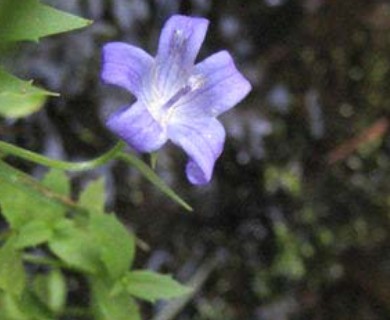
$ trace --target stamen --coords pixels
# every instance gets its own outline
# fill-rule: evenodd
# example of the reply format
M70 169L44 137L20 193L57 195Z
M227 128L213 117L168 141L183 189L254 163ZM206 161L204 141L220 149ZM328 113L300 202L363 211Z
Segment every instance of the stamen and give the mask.
M170 108L184 96L191 92L192 92L198 89L204 85L205 79L200 75L192 75L188 80L187 84L178 90L162 107L162 110L165 111L169 109Z
M167 110L173 106L180 98L187 94L191 91L191 87L189 85L185 85L185 86L178 90L162 107L162 110L166 111Z
M198 89L203 86L205 82L205 78L201 75L194 75L190 77L188 81L188 85L192 86L191 87L191 91L194 91Z

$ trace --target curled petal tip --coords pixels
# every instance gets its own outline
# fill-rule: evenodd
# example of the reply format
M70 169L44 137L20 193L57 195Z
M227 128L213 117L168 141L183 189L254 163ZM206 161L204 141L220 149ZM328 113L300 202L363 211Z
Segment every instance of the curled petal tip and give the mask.
M168 129L168 136L172 141L174 143L179 146L185 151L189 158L186 169L187 178L192 184L199 185L205 184L209 182L212 176L215 162L222 153L225 137L225 131L221 123L216 118L205 118L201 120L194 120L191 122L179 122L171 125Z
M186 168L186 175L189 182L194 185L199 186L205 185L209 183L211 179L211 174L206 175L204 171L200 169L200 167L195 163L191 160L187 163Z

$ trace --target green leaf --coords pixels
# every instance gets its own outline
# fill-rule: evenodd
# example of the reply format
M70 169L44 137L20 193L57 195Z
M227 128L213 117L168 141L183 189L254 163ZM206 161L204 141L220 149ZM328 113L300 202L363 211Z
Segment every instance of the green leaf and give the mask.
M5 180L0 176L0 197L1 213L5 218L12 228L16 229L21 228L24 224L28 223L32 219L34 215L33 211L35 211L39 204L33 203L35 202L32 196L31 197L20 189L19 189L17 184L10 183L9 181ZM1 175L1 165L0 167L0 173ZM33 202L30 202L31 199Z
M133 237L125 227L113 215L103 214L101 215L92 215L89 221L84 222L85 225L80 226L70 222L58 228L49 242L50 249L60 258L69 265L92 274L100 274L107 275L114 279L121 277L126 273L130 266L134 257L135 246L135 242Z
M3 293L4 294L0 293L1 320L55 320L49 310L29 292L25 292L21 298L17 298L11 295Z
M100 178L90 183L81 194L79 201L79 205L89 210L90 213L103 213L104 211L105 198L104 187L104 179Z
M0 250L0 288L6 292L18 298L22 293L25 287L26 283L26 277L22 262L21 253L15 249L13 243L13 239L11 239L2 246Z
M171 276L158 274L153 272L141 270L139 271L133 271L127 274L125 278L122 281L122 285L124 285L127 292L136 297L147 301L154 302L159 299L167 299L181 296L190 293L192 289L184 286L174 280Z
M70 221L63 223L56 228L52 237L49 242L49 249L62 260L70 266L88 273L95 274L99 271L101 264L99 257L99 248L93 240L90 233L84 228L78 227Z
M133 298L126 293L122 293L115 296L112 296L110 293L111 289L110 284L105 283L100 279L91 279L92 293L92 302L94 315L96 320L141 320L140 312L136 303Z
M51 237L53 233L53 227L49 226L46 222L37 220L33 220L28 222L19 229L15 239L15 247L19 249L36 246L43 243L47 242Z
M47 96L56 94L32 86L32 81L23 81L12 75L0 68L0 115L9 118L18 118L27 116L34 112L38 111L43 105Z
M66 197L70 196L71 187L69 179L63 170L55 169L50 169L44 177L42 181L42 185L54 192L58 195ZM64 214L64 208L59 206L52 209L52 214L61 218Z
M43 303L52 311L56 313L60 313L64 309L66 301L67 293L67 288L64 276L59 269L55 269L44 275L37 275L34 279L34 283L33 285L35 293L42 303Z
M55 192L66 197L70 195L70 184L69 179L65 173L64 171L56 169L50 169L43 179L42 182L43 185Z
M15 297L8 293L2 292L0 289L0 307L2 318L0 319L5 320L31 320L31 318L22 311L19 304L19 299L15 298Z
M94 215L91 217L90 230L93 236L95 245L99 247L99 258L111 278L116 279L123 276L130 269L135 253L135 242L134 238L123 224L119 222L117 218L113 215L103 214L105 215Z
M68 198L59 195L46 187L26 174L8 165L0 160L0 203L2 213L12 228L17 229L32 220L44 221L50 224L61 219L67 210L74 209L82 211L79 207Z
M68 31L84 27L92 23L91 21L83 19L67 13L58 10L42 4L37 0L25 0L21 1L9 0L0 0L0 41L20 41L24 40L37 41L42 37L54 34Z

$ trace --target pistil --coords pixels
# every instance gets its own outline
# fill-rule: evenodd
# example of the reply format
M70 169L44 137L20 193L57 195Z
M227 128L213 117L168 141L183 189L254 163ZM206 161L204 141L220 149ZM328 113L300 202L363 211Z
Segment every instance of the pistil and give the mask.
M204 82L204 78L203 77L199 75L194 75L196 76L191 76L188 80L187 84L179 89L166 103L165 102L161 108L162 112L166 112L178 102L181 98L190 93L193 92L203 86Z

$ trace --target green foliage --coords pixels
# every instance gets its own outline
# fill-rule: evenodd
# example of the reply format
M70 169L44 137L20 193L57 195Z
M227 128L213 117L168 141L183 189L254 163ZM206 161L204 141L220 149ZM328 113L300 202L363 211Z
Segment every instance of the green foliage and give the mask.
M134 296L149 301L177 296L189 291L169 277L141 271L131 272L135 251L135 238L114 214L105 212L104 179L100 178L90 183L81 193L78 201L72 200L70 179L63 170L51 169L40 182L4 162L0 156L0 213L8 227L0 236L0 320L53 320L67 317L92 315L96 320L140 320L141 316ZM0 0L0 46L17 41L37 41L42 37L83 27L91 22L41 4L40 0ZM55 94L32 86L32 81L22 81L0 68L0 116L11 118L25 117L39 110L47 97ZM67 301L69 277L77 274L77 281L87 282L90 303L74 309ZM126 156L127 162L133 163L144 175L169 196L188 209L191 208L160 180L155 173L141 161ZM15 151L23 159L36 160L44 157L1 142L5 146ZM100 165L110 160L122 147L118 146L95 161ZM90 169L90 162L77 165L77 170ZM38 273L33 265L45 266ZM53 161L45 159L43 164L49 166ZM67 163L59 168L65 169L69 167Z
M104 198L101 197L102 194L104 194L104 181L103 179L99 179L89 184L81 194L79 201L80 205L81 205L93 212L100 213L104 212Z
M18 230L16 235L15 244L14 243L15 248L20 249L37 246L46 242L52 237L53 231L53 227L49 225L46 221L32 220L21 226Z
M99 247L98 257L104 271L111 279L117 279L122 276L131 266L134 258L135 248L135 239L121 223L117 219L114 215L106 215L93 215L90 219L90 230L96 247Z
M1 247L0 252L0 289L9 294L16 297L20 297L25 287L26 277L23 269L21 256L21 252L14 248L12 241L8 241L6 244Z
M21 118L39 110L43 104L47 96L56 95L52 93L32 86L32 81L23 81L13 76L0 68L0 115L5 117L14 118Z
M63 217L66 211L75 207L75 203L69 199L52 191L41 183L33 179L29 176L0 161L0 201L3 215L12 228L18 229L24 225L32 221L39 221L52 225Z
M282 188L287 190L293 195L298 197L301 193L301 188L300 173L297 168L291 165L285 168L281 168L274 166L268 166L265 171L265 187L268 192L275 192L278 188Z
M64 32L84 27L90 24L91 21L80 18L67 13L63 12L42 4L39 0L25 0L21 1L7 0L0 0L0 41L21 41L25 40L36 41L45 36Z
M57 313L62 312L65 306L66 302L67 291L66 280L62 272L58 269L54 269L43 275L37 275L34 280L32 286L33 286L33 290L39 300L49 308L53 313Z
M112 285L108 283L102 279L95 279L92 284L92 296L93 300L92 302L94 306L93 310L94 314L96 320L141 320L140 313L138 307L133 298L126 293L122 292L116 295L112 294Z
M20 298L17 298L7 293L0 293L0 305L2 309L1 319L8 320L54 320L55 318L53 313L47 308L45 304L41 303L37 296L33 292L26 290Z
M304 276L305 272L305 268L304 264L302 251L304 247L303 242L298 240L300 239L290 231L285 224L280 222L275 224L274 229L275 234L278 247L278 254L275 259L274 264L272 268L275 273L286 277L290 279L299 279Z
M70 267L85 272L83 273L95 274L99 272L101 268L99 261L99 248L90 240L92 239L91 235L88 231L87 227L78 227L76 223L72 221L63 221L56 229L52 238L49 242L49 247L52 252Z
M38 0L25 0L21 1L7 0L0 0L0 45L6 43L25 40L32 41L36 41L45 36L81 28L89 25L91 21L80 18L44 5ZM13 76L0 68L0 116L11 118L18 118L27 116L34 112L38 111L43 105L47 96L51 96L56 94L32 86L32 81L23 81Z
M52 169L48 171L48 172L44 177L41 183L49 189L61 195L66 197L70 195L70 184L68 179L66 175L63 171L55 169Z
M82 193L78 204L70 199L70 184L68 178L62 171L50 170L40 182L0 161L0 202L2 213L9 223L10 228L4 235L5 242L0 249L0 304L6 311L7 319L55 319L66 312L67 282L61 269L69 269L82 275L87 279L91 289L91 305L87 307L96 319L141 320L134 297L153 302L157 300L175 297L188 293L189 289L179 284L170 277L147 271L129 271L133 262L135 251L135 238L115 216L104 212L104 180L100 179L90 183ZM44 264L50 267L47 273L26 276L25 263ZM26 254L25 249L38 247L42 248L39 254Z
M183 286L177 282L170 276L162 275L150 271L140 270L130 272L124 277L119 285L115 288L115 292L125 290L135 297L152 302L154 302L159 299L172 298L184 295L190 293L191 289Z
M49 247L53 252L70 266L74 268L79 269L91 274L101 274L115 278L121 276L130 266L134 256L134 239L120 222L112 215L99 215L91 214L90 218L81 225L73 221L64 221L57 227L53 236L49 243Z

